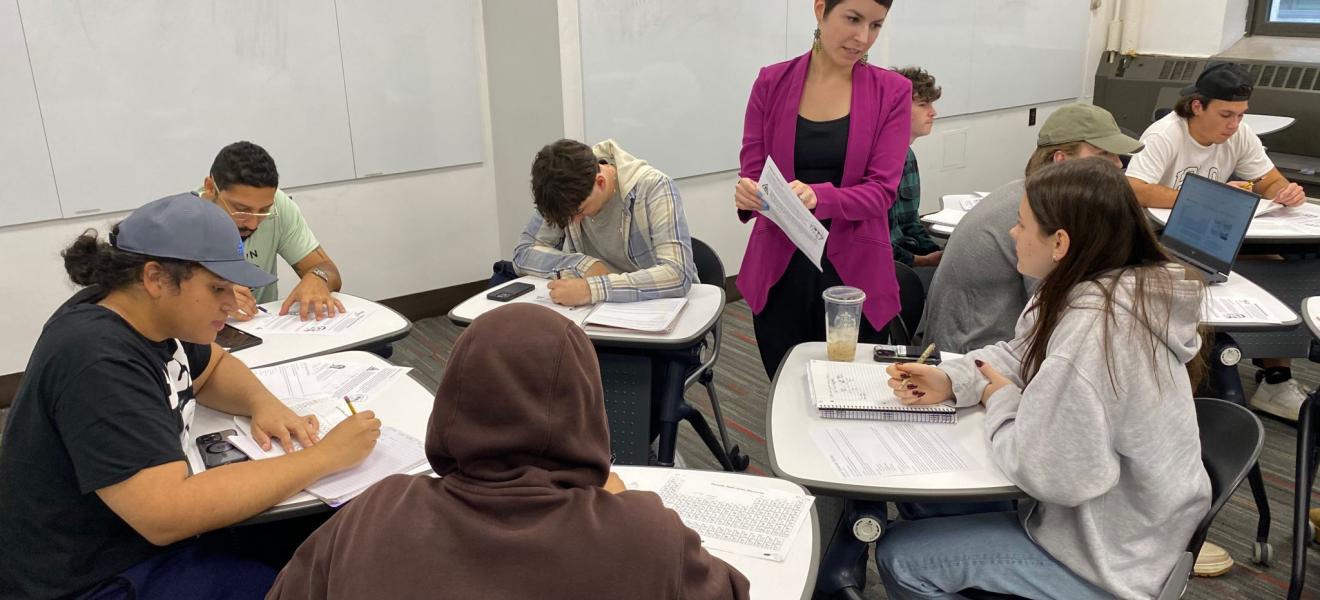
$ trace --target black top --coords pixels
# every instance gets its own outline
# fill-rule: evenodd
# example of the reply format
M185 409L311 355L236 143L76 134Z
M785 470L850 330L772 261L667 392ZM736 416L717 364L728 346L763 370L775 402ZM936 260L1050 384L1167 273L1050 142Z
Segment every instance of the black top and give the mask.
M837 187L841 187L849 130L850 114L834 120L822 122L811 121L799 115L797 119L794 158L794 171L796 179L804 183L832 183Z
M95 491L124 481L143 469L185 459L183 448L195 407L191 370L203 371L211 358L211 347L171 339L156 343L142 336L116 313L95 303L106 294L94 286L78 292L48 320L34 349L0 441L0 585L0 597L56 597L80 592L160 552L101 502Z

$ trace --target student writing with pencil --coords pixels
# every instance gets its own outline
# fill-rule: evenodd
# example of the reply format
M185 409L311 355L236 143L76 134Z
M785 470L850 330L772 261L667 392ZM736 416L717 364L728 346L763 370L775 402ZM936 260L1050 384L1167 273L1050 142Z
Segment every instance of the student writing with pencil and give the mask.
M899 522L877 543L876 560L890 598L947 598L967 588L1038 598L1154 598L1210 504L1210 484L1200 460L1199 434L1192 397L1201 340L1198 324L1203 283L1191 279L1162 252L1125 177L1102 159L1087 158L1050 165L1029 177L1013 231L1019 271L1042 282L1018 322L1016 337L938 365L900 364L889 367L890 385L902 402L923 404L954 400L962 407L984 402L991 461L1030 498L1019 502L1018 511L983 512Z

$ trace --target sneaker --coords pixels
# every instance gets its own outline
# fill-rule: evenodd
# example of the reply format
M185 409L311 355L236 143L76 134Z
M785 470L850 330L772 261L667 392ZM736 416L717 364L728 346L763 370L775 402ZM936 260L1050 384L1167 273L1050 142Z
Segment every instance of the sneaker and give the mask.
M1193 575L1200 577L1216 577L1226 573L1234 566L1234 561L1225 549L1208 541L1203 544L1193 569Z
M1313 540L1320 544L1320 508L1314 508L1309 510L1309 518L1314 534Z
M1249 407L1291 421L1297 421L1302 403L1308 395L1295 378L1277 384L1261 383L1249 401Z

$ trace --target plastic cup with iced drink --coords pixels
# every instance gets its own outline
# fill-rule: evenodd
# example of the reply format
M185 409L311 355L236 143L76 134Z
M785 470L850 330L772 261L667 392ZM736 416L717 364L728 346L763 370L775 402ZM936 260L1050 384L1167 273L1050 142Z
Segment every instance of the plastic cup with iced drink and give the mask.
M865 292L857 288L846 286L835 286L824 290L823 295L825 308L827 352L829 360L849 362L854 360L862 315L862 304L866 297Z

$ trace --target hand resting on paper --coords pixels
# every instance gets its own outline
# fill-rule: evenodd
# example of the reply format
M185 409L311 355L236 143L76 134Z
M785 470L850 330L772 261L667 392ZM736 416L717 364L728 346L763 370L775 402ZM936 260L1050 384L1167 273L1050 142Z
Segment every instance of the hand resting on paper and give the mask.
M914 363L897 363L889 366L886 370L890 377L888 383L897 398L905 405L927 405L940 403L953 398L953 389L951 379L941 370L934 366Z
M334 473L352 467L364 461L374 448L381 433L381 421L375 417L374 411L364 410L347 418L328 432L321 442L306 450L325 456Z

